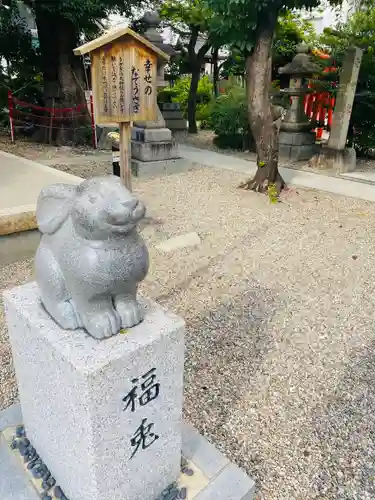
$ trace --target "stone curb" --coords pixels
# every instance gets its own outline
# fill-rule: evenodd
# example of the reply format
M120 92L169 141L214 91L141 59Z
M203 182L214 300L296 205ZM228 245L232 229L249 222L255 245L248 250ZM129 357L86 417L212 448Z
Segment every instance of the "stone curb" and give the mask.
M30 230L38 228L36 218L35 207L32 209L24 212L20 206L18 212L18 207L14 207L11 212L15 211L18 213L8 213L0 212L0 236L12 234Z

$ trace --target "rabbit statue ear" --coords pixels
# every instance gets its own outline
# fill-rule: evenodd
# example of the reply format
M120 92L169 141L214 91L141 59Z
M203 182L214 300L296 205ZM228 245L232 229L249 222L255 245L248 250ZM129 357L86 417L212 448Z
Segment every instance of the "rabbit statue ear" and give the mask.
M74 203L76 192L76 186L65 184L53 184L42 189L37 201L36 216L37 221L40 232L46 234L54 234L67 217Z

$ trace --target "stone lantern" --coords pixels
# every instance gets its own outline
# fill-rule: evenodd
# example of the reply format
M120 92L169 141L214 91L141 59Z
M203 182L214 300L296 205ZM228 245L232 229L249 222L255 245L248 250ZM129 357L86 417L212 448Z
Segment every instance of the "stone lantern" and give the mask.
M133 174L137 176L147 175L157 175L185 170L189 165L178 153L177 147L173 139L171 130L166 127L166 123L157 104L157 113L158 117L156 121L135 121L132 131L132 168ZM158 12L146 12L142 19L143 23L147 26L143 36L153 44L171 57L178 54L171 45L164 43L162 38L157 29L160 24L160 18ZM164 79L164 68L165 62L161 58L158 60L157 77L157 88L164 88L167 84Z
M320 72L319 66L312 61L309 52L308 46L304 44L297 45L297 53L291 62L279 69L279 74L290 75L290 81L289 88L281 90L282 93L290 96L292 102L280 127L279 146L279 155L295 161L302 160L308 160L319 151L320 146L315 143L316 139L315 133L311 130L313 126L307 117L304 111L304 98L307 93L313 91L305 86L305 80Z

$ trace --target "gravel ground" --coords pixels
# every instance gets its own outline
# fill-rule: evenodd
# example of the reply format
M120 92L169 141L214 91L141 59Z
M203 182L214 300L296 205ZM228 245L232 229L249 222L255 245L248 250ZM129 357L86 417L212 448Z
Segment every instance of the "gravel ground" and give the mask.
M375 499L375 364L373 354L375 339L374 317L375 205L367 202L310 191L292 189L283 194L281 203L271 206L266 197L234 188L242 179L235 172L200 170L148 181L135 180L134 187L149 208L148 217L142 225L143 234L149 245L152 265L141 291L185 318L187 323L184 416L257 481L257 500ZM0 332L1 381L0 406L7 406L17 398L3 321ZM201 246L163 255L154 246L169 237L195 230L202 238ZM1 269L1 288L30 279L33 263L25 261Z

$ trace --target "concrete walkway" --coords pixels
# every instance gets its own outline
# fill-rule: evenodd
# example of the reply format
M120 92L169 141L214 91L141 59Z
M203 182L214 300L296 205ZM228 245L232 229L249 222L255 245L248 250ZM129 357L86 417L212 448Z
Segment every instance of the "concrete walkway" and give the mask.
M350 180L347 178L339 178L302 171L288 168L280 167L279 170L286 183L301 187L315 189L341 195L365 200L375 202L375 185L361 182L362 178L358 176L356 180L353 175ZM235 171L250 176L256 172L256 162L244 160L233 156L195 148L186 145L180 144L179 149L181 155L188 160L205 165L205 166Z
M0 235L4 235L36 228L35 214L37 198L42 188L50 184L57 183L79 184L82 179L72 175L40 164L30 160L0 151Z

